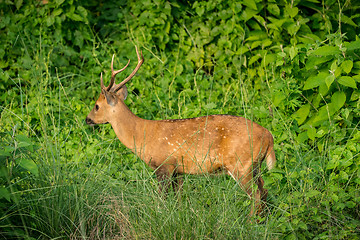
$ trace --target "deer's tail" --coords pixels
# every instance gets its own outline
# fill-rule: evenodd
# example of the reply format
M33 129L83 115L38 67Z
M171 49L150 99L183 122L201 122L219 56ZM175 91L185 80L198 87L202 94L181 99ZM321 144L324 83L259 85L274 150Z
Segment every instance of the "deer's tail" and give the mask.
M275 153L273 147L271 147L270 152L267 156L266 159L266 163L269 170L273 168L275 166L276 160Z

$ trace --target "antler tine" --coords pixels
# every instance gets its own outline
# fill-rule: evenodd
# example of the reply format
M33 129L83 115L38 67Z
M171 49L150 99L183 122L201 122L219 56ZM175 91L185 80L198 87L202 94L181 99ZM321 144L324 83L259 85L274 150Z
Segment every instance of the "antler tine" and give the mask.
M104 89L105 91L105 86L104 86L102 73L101 71L101 77L100 75L101 83L101 89Z
M114 53L112 58L111 65L111 72L112 72L111 76L111 80L109 85L106 89L108 92L111 89L115 82L115 76L119 73L125 70L129 64L130 62L130 58L127 64L122 69L115 71L114 72L113 64L115 55Z
M138 48L135 46L138 59L138 63L136 67L130 75L124 80L119 84L116 84L114 88L114 92L116 92L122 87L129 81L130 81L133 76L134 76L141 66L144 61L143 55L141 50L140 54L139 55Z

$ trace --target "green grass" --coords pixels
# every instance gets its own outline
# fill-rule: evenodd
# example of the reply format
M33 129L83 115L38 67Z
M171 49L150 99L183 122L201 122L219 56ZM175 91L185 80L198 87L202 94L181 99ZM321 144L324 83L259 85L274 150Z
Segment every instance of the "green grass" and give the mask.
M180 29L168 12L169 21L177 25L170 31L177 31L179 39L167 44L176 48L167 49L167 45L155 46L153 42L158 38L162 24L146 30L133 19L126 22L127 34L102 35L84 23L64 15L73 5L66 1L63 5L51 8L47 6L35 8L29 4L8 14L0 13L5 19L0 26L7 34L3 52L0 48L0 103L0 238L13 239L358 239L360 234L360 207L359 133L357 89L334 82L328 95L320 96L321 88L303 90L304 83L318 71L306 68L307 62L315 65L312 50L324 46L317 42L302 42L296 37L307 32L288 34L285 26L265 39L262 47L257 39L236 42L238 35L228 32L221 39L214 38L211 44L205 43L206 27L203 32L190 25L179 25L188 30ZM159 195L157 182L153 171L119 142L110 125L90 127L85 124L85 118L90 111L100 91L99 73L104 71L104 79L108 79L112 53L118 54L114 64L119 68L130 58L133 65L135 61L134 41L144 51L145 63L128 86L129 94L126 103L135 114L146 119L185 118L214 114L232 114L246 117L269 129L274 136L277 164L275 169L267 171L264 164L262 171L266 187L269 191L268 206L264 217L248 218L252 202L233 179L226 175L185 175L183 191L179 195L171 191L166 199ZM334 113L326 112L330 117L314 127L298 123L293 114L310 101L314 106L304 117L308 120L317 115L319 109L334 101L332 96L341 91L345 93L335 96L346 96L346 103ZM320 70L338 67L344 76L358 77L359 69L355 52L345 52L331 57L331 66L326 63L318 63ZM195 24L217 16L217 11L226 15L226 8L198 16L204 6L204 1L190 14ZM317 21L309 23L314 33L324 37L327 25L304 7L298 14L308 14ZM234 49L254 44L254 49L241 55L227 51L231 40ZM340 68L342 60L355 54L353 68L346 73ZM17 19L32 18L22 12L31 13L45 21L34 27L30 21L18 22ZM250 64L249 60L265 54L281 56L266 64L260 59ZM322 40L331 44L345 41L341 34L331 34ZM62 16L60 26L55 31L49 23L54 12ZM196 51L206 49L216 44L214 52L202 58ZM74 28L74 20L83 36L82 41L68 32ZM108 28L117 28L122 21L109 20ZM286 6L278 5L282 8L280 16L291 22L297 20L281 14ZM190 34L198 42L195 50L191 48ZM290 46L299 51L290 58L288 53ZM279 40L279 36L289 37L288 46ZM250 19L242 24L256 27L257 23ZM339 15L333 10L326 15L331 19ZM58 29L62 29L60 39L53 36ZM139 9L153 6L139 4ZM270 38L274 41L267 49L267 45ZM224 2L217 7L228 7ZM356 49L358 41L351 46Z
M286 120L274 109L274 117L260 120L265 123L276 122L277 131L281 130L288 138L280 142L275 134L278 167L269 173L263 167L266 186L269 190L269 207L260 224L248 217L250 209L251 202L233 179L227 176L194 176L186 175L183 191L178 195L172 192L165 200L158 193L158 186L153 173L142 161L132 154L119 143L109 126L91 127L85 125L84 119L91 106L71 104L71 89L63 88L60 77L47 74L41 78L39 84L21 92L21 98L26 98L22 109L16 113L13 105L4 106L2 112L2 122L6 122L5 127L20 126L33 137L30 144L13 152L17 163L22 159L33 159L38 167L38 175L27 171L20 171L18 177L9 180L9 184L17 187L11 191L13 206L6 210L0 219L1 235L11 238L69 239L259 239L307 238L301 231L314 232L325 238L340 238L348 225L345 221L353 224L357 223L356 216L350 214L344 219L338 211L334 211L326 204L329 176L326 172L327 152L332 150L328 145L320 156L315 148L308 150L294 144L294 137ZM158 105L152 102L148 95L136 96L130 92L127 102L131 109L143 112L147 107L155 105L160 112L156 116L177 112L181 115L189 105L198 106L197 98L182 98L180 92L177 99L184 102L172 108L159 109L159 106L168 106L158 91ZM228 90L228 100L218 113L227 113L229 109L237 107L241 109L239 114L252 118L256 115L255 111L262 112L260 105L266 105L267 98L263 102L251 101L240 105L240 99L251 98L252 91L248 91L246 97L241 89L233 92ZM198 85L189 90L209 99L214 90L206 92ZM13 132L3 135L9 145L16 146L14 137L20 129L13 128ZM357 232L346 232L346 237L355 238ZM326 224L326 230L316 225L318 221ZM177 89L169 89L170 99ZM37 121L29 121L28 116L36 116ZM143 85L143 80L135 80L134 84ZM210 80L206 77L199 77L199 82ZM35 71L33 75L42 75ZM246 88L244 81L241 85ZM230 87L237 88L238 84Z

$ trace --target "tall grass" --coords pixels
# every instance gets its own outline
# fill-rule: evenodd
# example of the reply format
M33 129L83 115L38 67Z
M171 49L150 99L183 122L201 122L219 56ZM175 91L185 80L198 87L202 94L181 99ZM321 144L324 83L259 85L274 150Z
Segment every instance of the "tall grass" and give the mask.
M13 183L20 190L14 190L11 194L18 197L11 208L1 216L2 235L8 238L29 238L33 237L47 239L69 238L74 239L106 239L127 238L131 239L204 238L233 238L240 235L255 238L263 234L256 230L267 225L251 225L247 217L250 207L250 202L236 183L228 177L196 176L185 176L184 190L181 194L170 193L166 199L157 192L158 186L153 173L143 162L132 155L122 155L121 152L128 152L117 141L114 135L107 136L110 127L91 129L84 125L85 112L90 108L80 104L85 110L77 111L71 103L71 90L63 87L63 81L70 81L81 76L67 75L60 77L51 73L48 59L38 56L39 61L33 71L33 76L39 79L36 85L18 86L18 91L24 101L20 104L21 112L11 106L4 106L1 118L6 119L3 129L18 125L23 129L14 130L13 136L19 131L33 135L34 149L17 153L17 159L33 158L38 167L39 174L24 173ZM164 109L165 112L180 112L179 109ZM4 135L11 145L13 135ZM135 171L131 170L133 164L137 166ZM150 105L144 97L144 105ZM117 171L128 171L124 175ZM197 92L203 91L199 88Z
M158 185L153 172L142 161L132 154L119 143L109 125L92 128L85 126L85 116L92 106L88 106L85 99L94 97L85 95L81 101L73 93L81 88L82 84L67 84L67 89L62 82L81 78L80 82L89 80L76 75L68 74L61 76L51 73L49 63L42 55L37 58L41 60L33 71L33 76L40 80L36 85L18 86L17 90L24 101L16 108L11 105L2 107L2 129L15 129L14 126L21 126L22 130L14 130L13 135L21 131L34 137L34 151L25 151L17 154L18 159L32 158L40 169L38 175L30 173L23 174L9 183L17 187L10 193L18 199L0 216L1 235L8 238L45 239L285 239L305 238L301 231L316 231L320 237L334 239L342 235L341 227L345 226L344 220L326 204L321 204L326 197L328 175L325 170L331 145L325 147L323 154L294 145L291 121L274 108L273 118L259 118L264 125L283 135L275 137L277 153L278 167L270 172L264 172L266 186L269 190L269 202L266 214L262 219L249 218L250 207L252 203L234 180L225 175L184 176L184 184L182 193L170 192L166 199L158 194ZM207 104L215 100L206 95L218 91L225 91L226 99L221 109L203 108L202 112L218 111L222 113L237 111L239 115L254 118L259 114L266 117L264 106L270 105L270 98L255 98L256 92L252 90L251 84L243 79L229 79L234 82L227 89L210 77L194 75L190 81L212 82L211 90L205 94L200 83L192 85L190 91L196 92L196 98L189 96L186 89L178 93L179 89L168 87L169 98L177 99L178 104L171 104L160 98L164 97L157 86L150 87L156 96L145 96L137 97L130 92L129 97L140 113L147 112L146 107L156 105L164 107L154 117L151 112L143 114L155 118L172 114L191 116L192 112L186 109L201 104L198 99L204 99ZM326 231L315 224L321 222L335 227ZM12 134L4 136L11 145L14 140ZM139 80L134 80L134 86L142 86ZM355 219L347 216L349 222L356 223ZM349 236L355 238L357 233ZM157 98L157 103L151 100Z

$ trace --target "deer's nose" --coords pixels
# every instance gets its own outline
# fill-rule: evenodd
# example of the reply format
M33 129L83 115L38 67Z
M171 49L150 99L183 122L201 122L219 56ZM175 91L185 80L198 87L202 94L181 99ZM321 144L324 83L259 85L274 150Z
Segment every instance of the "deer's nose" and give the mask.
M91 119L87 117L86 118L86 123L91 126L95 125L95 124L92 119Z

